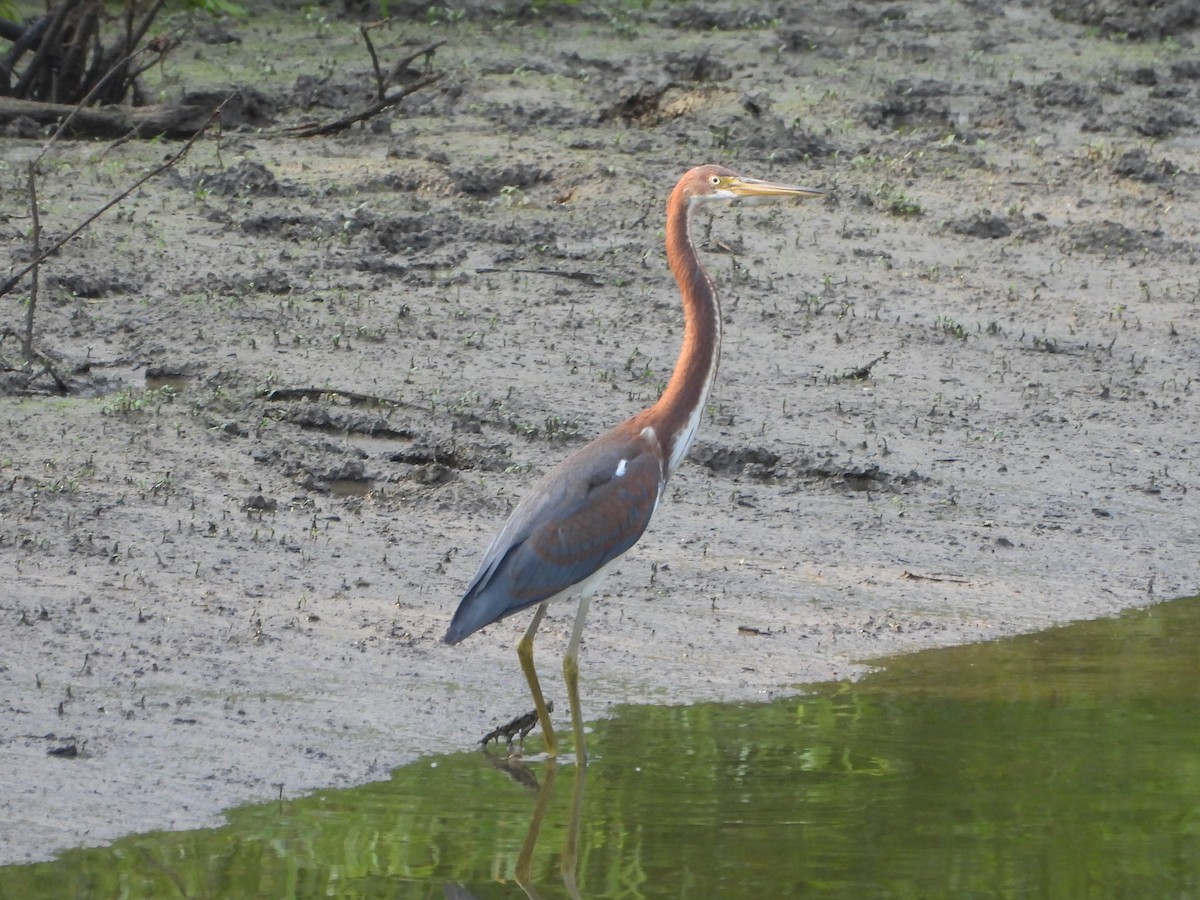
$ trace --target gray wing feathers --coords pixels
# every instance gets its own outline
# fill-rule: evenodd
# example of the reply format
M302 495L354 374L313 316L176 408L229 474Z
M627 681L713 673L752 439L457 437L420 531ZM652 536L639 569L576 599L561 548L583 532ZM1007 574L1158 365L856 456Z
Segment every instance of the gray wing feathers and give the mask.
M664 475L659 455L640 436L633 440L598 440L572 455L544 478L518 506L488 550L457 611L444 640L454 643L484 626L570 589L631 548L643 533L656 506Z

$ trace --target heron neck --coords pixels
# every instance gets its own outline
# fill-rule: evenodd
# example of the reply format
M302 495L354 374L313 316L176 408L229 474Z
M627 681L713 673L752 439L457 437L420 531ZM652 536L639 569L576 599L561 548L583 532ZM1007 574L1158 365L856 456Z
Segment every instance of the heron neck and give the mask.
M717 373L721 338L721 310L713 283L701 263L690 236L691 202L674 192L668 204L666 239L668 261L680 288L684 318L684 332L681 351L665 391L652 409L658 432L668 459L668 476L681 463L693 443Z

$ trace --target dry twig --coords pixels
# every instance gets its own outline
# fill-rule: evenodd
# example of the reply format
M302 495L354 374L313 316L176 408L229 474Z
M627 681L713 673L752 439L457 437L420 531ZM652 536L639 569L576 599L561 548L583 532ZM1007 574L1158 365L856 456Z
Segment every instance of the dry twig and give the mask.
M312 123L294 126L285 130L294 137L313 137L337 133L357 123L371 118L399 103L403 98L439 80L441 74L428 72L416 80L389 94L385 91L414 61L423 56L428 67L435 51L446 42L441 41L428 45L396 62L385 77L382 71L377 54L369 35L369 30L386 24L390 19L361 27L361 32L372 61L376 87L376 99L366 106L330 122L322 124Z
M22 337L22 351L26 361L33 357L32 337L38 293L40 269L40 246L41 228L36 185L37 159L28 163L28 180L29 203L31 214L31 241L32 255L35 261L32 268L29 298L26 310L24 330Z
M211 112L206 123L189 138L178 151L170 155L158 166L146 173L124 190L113 197L92 213L66 235L42 251L34 254L33 260L10 277L0 284L0 296L4 296L13 290L25 276L36 269L42 261L58 252L61 248L88 228L92 223L106 212L119 204L149 180L173 167L186 157L192 147L213 121L218 119L225 106L235 94L231 94Z
M294 137L312 137L333 134L341 131L358 122L369 119L391 107L410 94L440 79L440 74L429 74L399 90L375 101L367 106L333 121L323 124L311 124L291 127L286 130Z

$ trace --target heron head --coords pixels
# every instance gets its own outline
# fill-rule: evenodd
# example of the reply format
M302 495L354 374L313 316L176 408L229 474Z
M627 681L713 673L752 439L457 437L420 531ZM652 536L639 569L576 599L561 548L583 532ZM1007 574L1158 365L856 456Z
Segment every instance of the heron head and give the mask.
M689 204L700 202L739 200L757 201L793 197L804 199L824 196L824 192L816 189L761 180L743 176L725 167L717 165L706 165L694 168L685 174L676 190L682 189Z

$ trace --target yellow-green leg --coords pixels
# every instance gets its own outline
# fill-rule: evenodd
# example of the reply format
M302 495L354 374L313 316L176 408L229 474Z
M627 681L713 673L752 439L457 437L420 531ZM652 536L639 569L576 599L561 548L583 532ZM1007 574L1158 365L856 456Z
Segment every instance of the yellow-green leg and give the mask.
M563 660L563 670L570 705L577 763L579 767L586 766L587 759L585 745L578 682L579 673L578 654L582 631L590 603L590 595L580 596L577 615L569 644Z
M548 602L540 604L525 634L519 643L517 649L519 659L535 704L539 722L543 732L546 752L551 759L555 758L557 751L557 744L554 731L540 685L533 659L533 640L548 607Z

